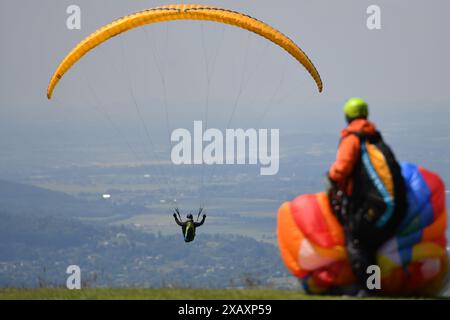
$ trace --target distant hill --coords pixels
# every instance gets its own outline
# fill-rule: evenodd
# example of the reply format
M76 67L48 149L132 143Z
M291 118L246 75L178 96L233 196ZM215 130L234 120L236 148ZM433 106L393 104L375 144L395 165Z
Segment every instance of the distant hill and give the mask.
M126 216L136 213L142 213L145 209L141 207L126 205L117 205L108 201L89 201L76 198L62 192L57 192L29 185L0 180L0 211L16 214L26 214L36 216L53 216L76 217L104 217L116 215Z
M156 287L207 288L250 287L260 285L276 285L291 278L282 264L277 248L271 244L260 242L251 237L199 234L193 243L185 244L181 234L165 236L147 233L131 227L84 223L77 219L55 216L47 216L43 217L25 214L18 215L0 211L0 287L33 287L64 286L67 277L65 273L67 266L74 264L81 266L83 284L90 287Z

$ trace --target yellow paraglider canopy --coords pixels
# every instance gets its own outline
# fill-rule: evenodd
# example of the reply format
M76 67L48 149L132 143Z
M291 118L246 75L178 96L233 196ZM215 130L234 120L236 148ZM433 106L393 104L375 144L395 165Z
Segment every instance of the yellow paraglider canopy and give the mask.
M322 81L318 72L313 64L305 53L290 39L279 31L265 23L247 15L237 12L218 7L201 5L178 4L180 5L169 5L141 11L121 18L97 30L78 44L62 61L53 75L48 86L47 93L48 99L51 99L54 89L64 74L81 58L88 52L102 43L117 35L132 29L148 24L166 21L179 20L205 20L228 24L242 28L255 33L269 40L283 48L304 66L313 78L317 85L319 92L321 92L323 87Z

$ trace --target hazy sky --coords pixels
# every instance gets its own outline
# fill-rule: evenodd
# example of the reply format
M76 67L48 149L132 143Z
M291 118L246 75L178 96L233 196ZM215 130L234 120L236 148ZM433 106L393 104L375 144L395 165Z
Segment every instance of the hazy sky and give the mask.
M248 13L274 26L295 40L307 53L315 63L323 78L325 89L318 103L325 104L340 102L350 95L359 94L377 102L396 102L420 104L424 102L447 103L449 99L448 85L450 46L447 40L449 28L447 21L450 5L449 1L364 1L360 0L346 1L265 1L261 0L245 1L196 1L221 6ZM2 0L0 5L1 25L1 107L18 106L34 109L38 106L49 106L44 93L50 77L59 62L72 47L97 28L119 17L135 11L168 3L163 1L79 0L75 1L47 0L40 1ZM198 22L171 22L169 33L169 59L195 64L204 61L199 39L201 32ZM129 67L130 71L152 62L138 54L142 51L147 52L150 46L143 33L135 31L124 37L127 60L133 61ZM243 40L247 40L246 32L226 26L224 40L218 60L222 59L229 63L241 59ZM112 39L110 47L102 48L87 57L86 63L78 68L89 76L105 71L105 66L120 47L120 39ZM72 70L56 93L62 99L68 99L80 92L80 82L73 79L78 73ZM378 4L382 11L382 30L369 31L366 26L366 7L371 4ZM80 5L82 12L82 27L80 31L67 29L65 23L67 17L66 8L71 4ZM281 68L278 59L293 60L280 49L269 45L269 56L264 57L264 66L270 74L274 67ZM209 32L205 31L206 44L212 52L216 47L215 38L221 35L222 27L215 24ZM313 84L298 67L295 71L306 92L314 90ZM229 85L230 76L216 73L214 80L218 87ZM170 89L172 95L191 91L175 81ZM168 67L167 78L186 77L182 70ZM151 34L160 40L165 38L165 28L156 25ZM135 73L132 80L137 83L148 82L143 73ZM110 100L123 98L123 92L113 92ZM296 104L301 95L293 95L289 103ZM289 68L296 68L295 61L288 61ZM285 83L294 90L297 83ZM254 59L259 50L250 50ZM205 30L214 24L205 23ZM256 77L253 81L267 81ZM230 55L237 58L227 60ZM161 41L153 44L161 46Z
M0 53L0 148L14 142L17 137L44 139L79 136L74 131L93 132L107 126L104 108L115 124L132 123L140 136L143 130L131 94L135 95L145 122L150 128L157 128L165 122L163 85L157 68L162 68L167 85L167 106L170 128L190 123L205 116L207 94L209 98L209 125L224 127L237 100L236 125L277 127L286 122L314 130L323 130L323 122L330 124L333 131L343 125L341 112L342 104L349 96L363 96L370 102L373 115L397 123L407 118L410 111L419 108L432 110L436 119L448 116L450 93L447 87L450 68L450 52L448 18L450 3L445 0L423 1L304 0L196 1L244 12L264 21L280 30L299 44L314 62L324 81L324 92L320 95L306 71L283 50L262 38L240 29L215 23L184 21L157 24L145 27L147 32L137 29L115 38L95 49L66 74L55 91L55 99L49 102L45 94L49 79L62 58L81 40L101 26L129 13L168 3L164 1L82 0L27 0L1 0L0 5L0 34L2 46ZM71 3L81 7L82 30L67 30L66 25L66 9ZM382 30L368 30L366 8L374 3L381 7ZM209 86L206 80L206 63L213 72Z

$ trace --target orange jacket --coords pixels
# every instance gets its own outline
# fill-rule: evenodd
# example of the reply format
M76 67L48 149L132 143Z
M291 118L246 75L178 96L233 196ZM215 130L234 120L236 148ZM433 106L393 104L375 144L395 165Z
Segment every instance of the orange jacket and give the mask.
M341 141L337 153L335 162L331 166L329 170L329 177L335 182L344 190L351 195L352 189L352 180L351 178L354 167L360 155L360 143L359 138L355 135L349 133L354 132L360 132L368 134L372 134L376 132L376 128L374 124L367 120L363 119L358 119L351 122L346 128L341 131Z

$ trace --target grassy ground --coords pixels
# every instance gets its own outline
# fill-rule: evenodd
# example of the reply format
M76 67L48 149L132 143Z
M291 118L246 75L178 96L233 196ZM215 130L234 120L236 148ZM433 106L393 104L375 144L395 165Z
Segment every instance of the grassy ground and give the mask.
M193 300L197 299L202 300L292 300L315 299L325 299L328 297L310 296L293 291L274 290L262 289L231 290L197 289L112 289L108 288L94 289L70 290L62 288L45 288L41 289L0 289L0 300L4 299L13 300L36 299L40 300L47 299L53 299L62 300L67 299L112 300L116 299L161 300Z
M63 288L46 288L34 289L0 288L0 300L299 300L362 299L348 296L320 296L308 295L294 291L265 289L167 289L138 289L102 288L95 289L91 288L79 290L70 290ZM443 296L436 299L450 299L450 297ZM388 298L371 298L374 299L390 299Z

